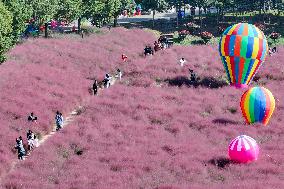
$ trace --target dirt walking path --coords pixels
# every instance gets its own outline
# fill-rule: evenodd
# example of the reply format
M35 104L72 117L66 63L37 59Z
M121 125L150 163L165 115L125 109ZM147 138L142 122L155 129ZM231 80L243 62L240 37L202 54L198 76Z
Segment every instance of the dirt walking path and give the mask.
M85 106L88 105L93 96L88 96L84 101L84 105L80 105L77 107L72 111L71 111L65 119L63 125L61 129L65 128L66 127L72 123L77 115L80 115L80 113ZM32 155L32 151L28 154L30 155L25 156L24 160L15 160L12 162L10 167L9 170L4 173L0 176L0 188L2 185L2 181L14 170L15 170L17 165L28 158ZM55 124L53 124L53 128L51 132L48 134L43 136L39 141L39 145L37 148L41 146L43 144L50 138L57 133ZM112 85L114 85L117 79L116 77L112 77L112 79L110 83ZM102 88L100 88L98 92L99 93L104 89Z

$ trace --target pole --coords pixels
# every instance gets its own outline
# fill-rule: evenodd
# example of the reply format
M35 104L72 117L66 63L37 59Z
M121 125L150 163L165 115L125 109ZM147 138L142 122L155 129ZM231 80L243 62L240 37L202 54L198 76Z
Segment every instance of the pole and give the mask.
M49 37L48 36L48 23L46 21L45 26L45 38Z
M154 22L155 10L153 10L153 24L152 22L153 26L153 30L154 28Z

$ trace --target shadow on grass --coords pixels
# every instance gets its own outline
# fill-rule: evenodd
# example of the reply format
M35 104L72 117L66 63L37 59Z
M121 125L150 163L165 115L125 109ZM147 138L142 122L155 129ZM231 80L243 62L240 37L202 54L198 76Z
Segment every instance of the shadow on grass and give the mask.
M211 77L207 77L200 79L196 80L198 81L192 81L187 78L188 77L181 76L179 76L172 79L167 79L163 81L167 82L167 83L172 86L176 86L180 87L183 85L185 85L189 87L194 86L192 87L197 87L199 86L213 89L216 88L224 87L224 86L228 85L225 81L216 79L216 78Z
M214 123L227 125L225 124L239 124L239 122L227 119L221 118L219 119L214 119L212 122Z
M233 164L234 162L227 158L223 157L216 157L218 158L214 158L208 161L208 163L209 163L213 165L214 165L219 168L226 168L226 167L230 165L228 164Z

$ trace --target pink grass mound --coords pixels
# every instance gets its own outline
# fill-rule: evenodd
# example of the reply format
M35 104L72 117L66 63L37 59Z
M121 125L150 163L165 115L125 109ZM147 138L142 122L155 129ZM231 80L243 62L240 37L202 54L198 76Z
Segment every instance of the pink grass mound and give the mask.
M255 161L258 159L259 152L259 148L258 145L254 139L250 137L245 135L241 135L232 140L229 146L229 156L231 160L237 162L242 163L246 163L250 162Z
M139 30L128 30L119 28L103 34L83 38L66 39L32 40L17 47L10 52L16 63L0 65L0 72L6 80L0 80L0 86L6 84L2 88L11 102L15 100L27 110L33 109L27 105L32 99L27 98L31 89L34 95L42 95L43 102L39 101L38 108L47 106L45 115L39 111L38 115L47 123L53 120L52 108L57 108L59 103L68 112L76 107L79 102L90 99L89 103L85 103L80 115L75 116L72 122L34 151L28 159L17 164L0 183L3 188L26 189L34 188L49 189L113 189L149 189L170 187L179 189L283 188L284 147L283 127L284 103L282 99L284 86L283 65L284 48L279 48L279 53L267 58L267 62L263 66L259 81L253 81L251 85L258 83L265 86L271 90L277 102L275 112L270 123L274 127L245 127L239 105L242 92L224 83L225 73L219 58L217 47L211 46L176 46L146 58L141 55L145 44L155 41L153 34ZM227 156L228 143L241 133L253 136L262 149L256 164L231 164ZM10 109L6 102L0 109L0 123L3 128L0 150L7 152L12 145L7 145L7 137L26 133L11 130L17 125L12 114L5 120L5 112L17 113L16 103ZM92 78L102 79L105 73L118 68L122 70L123 78L108 89L101 91L98 96L91 96L85 91L93 83ZM22 80L18 93L23 93L28 101L23 100L5 87L18 74L17 78ZM188 80L188 68L195 70L200 79L196 88ZM17 159L16 154L0 156L1 166L9 167L10 163ZM25 91L30 78L29 74L35 77L34 83L39 85L40 91L31 86ZM36 69L22 69L27 71L26 75L18 75L22 62ZM63 97L53 96L49 97L50 92L58 91L60 84L64 84L62 88ZM177 61L183 56L188 62L182 68ZM38 81L36 77L41 76L45 68L50 72ZM128 58L126 62L121 62L121 53L127 54ZM68 71L63 77L55 78L63 69ZM42 131L47 130L39 124L38 129ZM9 72L5 71L3 67L9 67ZM27 120L23 113L22 120ZM11 127L4 127L11 122ZM70 79L73 84L69 85ZM1 173L6 171L1 169Z

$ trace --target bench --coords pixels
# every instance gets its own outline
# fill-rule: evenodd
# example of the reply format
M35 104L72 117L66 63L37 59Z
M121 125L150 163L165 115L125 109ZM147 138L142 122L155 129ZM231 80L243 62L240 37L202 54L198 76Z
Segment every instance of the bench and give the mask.
M169 45L173 45L174 41L173 42L174 35L172 34L164 34L160 35L163 36L167 37L169 44Z

